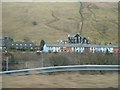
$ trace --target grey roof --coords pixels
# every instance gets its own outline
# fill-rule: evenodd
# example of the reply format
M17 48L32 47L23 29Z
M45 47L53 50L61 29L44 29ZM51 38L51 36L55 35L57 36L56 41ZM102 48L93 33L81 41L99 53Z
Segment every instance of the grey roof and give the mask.
M35 44L32 42L11 42L14 44Z
M57 43L59 44L46 44L46 46L53 47L53 46L56 47L119 47L116 45L103 45L91 44L61 44Z
M74 36L79 35L81 37L86 37L79 34L74 34L76 35L70 35L70 37L76 37Z
M9 38L11 37L7 36L2 35L1 37L0 35L0 39L4 39L5 37Z

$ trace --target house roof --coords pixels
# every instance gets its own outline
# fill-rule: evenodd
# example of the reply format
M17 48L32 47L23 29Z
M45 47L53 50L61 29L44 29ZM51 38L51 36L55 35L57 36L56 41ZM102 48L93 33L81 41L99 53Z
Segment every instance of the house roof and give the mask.
M72 37L77 37L75 36L85 37L81 35L77 33L78 34L72 35L69 36Z
M32 42L12 42L12 44L35 44Z

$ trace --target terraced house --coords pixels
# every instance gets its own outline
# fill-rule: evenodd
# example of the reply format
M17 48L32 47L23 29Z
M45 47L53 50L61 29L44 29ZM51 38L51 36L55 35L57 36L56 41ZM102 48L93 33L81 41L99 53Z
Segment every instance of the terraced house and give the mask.
M35 48L35 46L33 42L12 42L10 45L11 50L12 49L21 50L34 50Z
M78 33L74 35L68 35L68 39L67 43L62 43L48 44L50 43L45 44L43 48L43 52L78 52L82 53L85 52L89 52L93 53L98 52L106 53L107 52L112 53L116 53L120 52L120 48L118 46L109 44L110 45L102 45L94 44L90 44L88 39L87 38L83 36Z
M2 36L2 38L0 39L2 42L2 48L5 49L19 50L34 50L35 48L35 44L32 42L18 42L20 41L16 42L11 38L8 36Z
M107 52L112 53L116 53L120 52L120 48L118 46L112 45L103 45L89 44L45 44L43 48L43 52L81 52L79 53L89 52L93 53L98 52L106 53Z

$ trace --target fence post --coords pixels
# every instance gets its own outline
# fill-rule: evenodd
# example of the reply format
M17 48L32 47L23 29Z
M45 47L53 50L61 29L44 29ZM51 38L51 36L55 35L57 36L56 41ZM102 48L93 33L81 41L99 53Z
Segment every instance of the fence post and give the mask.
M28 64L29 63L25 62L25 68L28 68Z

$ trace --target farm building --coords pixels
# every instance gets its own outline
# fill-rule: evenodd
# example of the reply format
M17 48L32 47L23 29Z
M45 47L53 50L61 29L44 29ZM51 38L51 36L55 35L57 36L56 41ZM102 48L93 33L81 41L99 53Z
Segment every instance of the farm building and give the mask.
M89 42L89 40L85 37L84 37L78 33L75 35L71 35L73 36L68 35L68 42L71 43L75 44L79 43L84 44L88 44Z

